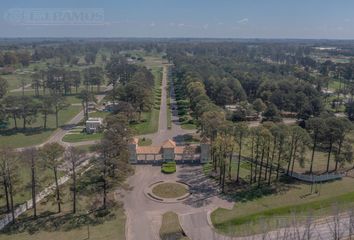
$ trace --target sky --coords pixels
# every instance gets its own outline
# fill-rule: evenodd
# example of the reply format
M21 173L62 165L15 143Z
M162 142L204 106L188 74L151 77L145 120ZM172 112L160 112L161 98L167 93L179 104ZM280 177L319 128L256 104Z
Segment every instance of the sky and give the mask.
M354 39L354 0L128 0L124 1L120 0L0 0L0 37L140 37L173 38L281 38L304 39Z

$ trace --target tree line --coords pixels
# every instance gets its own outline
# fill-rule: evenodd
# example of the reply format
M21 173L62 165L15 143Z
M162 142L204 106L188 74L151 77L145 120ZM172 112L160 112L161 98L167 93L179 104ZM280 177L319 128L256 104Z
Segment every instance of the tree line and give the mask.
M240 183L240 166L242 161L249 164L249 173L247 179L242 179L251 185L255 184L259 187L264 184L270 185L273 181L278 181L282 173L292 176L294 170L295 164L303 168L307 162L309 167L306 172L309 174L315 173L313 168L316 157L316 153L318 150L327 152L326 168L325 172L337 171L345 165L353 163L353 149L348 135L352 129L352 124L348 119L328 116L323 116L316 118L311 118L305 122L305 128L298 126L289 126L282 124L270 122L266 122L258 127L249 127L245 122L233 123L213 118L206 119L207 123L203 130L203 134L211 139L212 146L211 153L212 164L214 172L218 172L219 180L224 189L226 179L232 180L231 177L232 167L236 165L236 183ZM333 162L335 167L331 169L330 167ZM232 161L236 161L234 165Z
M95 206L96 210L105 209L112 205L110 194L110 190L116 187L119 182L130 173L128 162L128 156L127 143L130 139L131 135L128 124L128 119L123 115L114 115L107 118L105 126L104 136L100 143L95 147L96 155L87 157L83 151L74 147L69 147L65 148L57 143L48 143L39 148L27 148L19 152L11 148L4 147L0 148L0 163L1 189L4 198L6 212L12 215L13 222L15 222L15 211L17 204L15 201L15 196L20 195L27 191L30 192L33 208L33 217L37 219L38 215L36 196L46 187L54 183L54 190L52 194L46 198L52 199L57 206L57 213L62 212L63 197L65 188L61 185L60 178L64 174L70 176L69 189L71 196L73 214L77 213L78 209L78 195L90 192L92 201L95 202L92 198L99 199ZM28 171L30 178L24 183L20 174L24 174L22 171ZM44 178L48 183L48 185L43 184ZM23 166L28 166L27 170L23 170ZM89 161L89 164L84 164L85 161ZM43 176L44 172L49 175ZM80 175L84 172L84 176Z

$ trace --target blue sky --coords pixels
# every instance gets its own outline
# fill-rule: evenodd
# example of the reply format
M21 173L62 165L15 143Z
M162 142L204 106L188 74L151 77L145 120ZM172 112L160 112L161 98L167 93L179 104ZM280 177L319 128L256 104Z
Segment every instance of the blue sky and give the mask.
M215 37L220 38L224 37L233 38L300 38L333 39L354 39L354 0L348 0L129 0L125 1L117 0L2 0L0 7L0 37ZM74 24L66 18L61 22L54 24L51 20L45 19L38 22L32 18L30 24L20 19L13 17L13 11L29 13L33 14L34 8L42 14L60 14L65 9L70 9L79 13L96 11L100 14L94 23L82 21Z

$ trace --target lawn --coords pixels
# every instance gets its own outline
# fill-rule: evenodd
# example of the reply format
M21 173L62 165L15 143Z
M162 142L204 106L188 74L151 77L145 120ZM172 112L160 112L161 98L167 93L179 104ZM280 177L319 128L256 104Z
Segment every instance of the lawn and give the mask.
M10 124L8 129L0 131L0 146L19 147L25 147L35 145L42 143L48 139L52 135L55 130L55 115L49 115L47 125L48 128L45 132L42 127L43 125L43 119L41 115L38 115L35 122L32 124L27 126L27 130L21 130L22 121L18 119L18 125L19 129L17 131L13 129L14 124L11 118L9 122ZM69 121L76 115L80 112L81 108L80 106L70 106L65 110L61 111L59 114L59 125L61 126Z
M184 123L182 123L181 126L182 129L191 130L195 130L197 128L196 124Z
M258 189L249 189L239 193L237 198L235 198L236 202L232 210L223 209L219 208L211 214L211 218L214 225L218 232L229 235L242 235L242 233L259 232L262 228L259 223L259 219L275 226L276 220L280 217L290 218L293 213L302 216L312 214L316 217L322 217L331 214L333 210L333 205L337 204L340 210L348 209L354 206L354 195L353 188L354 180L351 178L344 178L343 180L330 182L321 184L314 187L318 190L318 194L310 194L311 185L299 182L285 182L278 185L276 190L262 195ZM242 199L241 195L245 196Z
M77 142L90 141L96 141L100 140L103 136L103 134L101 133L94 133L90 134L82 132L83 133L69 133L64 136L62 140L65 142L73 143Z
M103 119L110 115L110 114L109 112L101 111L97 111L95 112L91 112L89 113L89 117L98 118L103 118Z
M186 237L180 225L179 221L178 216L176 213L172 212L165 212L167 213L163 214L162 222L160 230L160 234L161 240L172 240L170 239L177 240L186 240L190 239Z
M76 148L84 152L85 153L94 152L95 150L95 146L90 144L91 145L85 145L77 146Z
M31 191L30 187L31 177L31 170L29 164L22 160L19 164L18 171L18 179L17 177L18 182L14 196L14 202L15 206L20 205L27 201L27 200L31 199ZM37 173L37 180L38 184L37 189L38 192L45 188L47 186L51 184L54 178L53 175L52 170L45 168L41 167L41 168L36 169ZM4 214L6 209L6 204L5 197L0 197L0 215ZM62 174L60 172L60 177Z
M62 213L58 214L56 204L51 200L45 200L40 203L37 210L39 215L38 219L32 221L32 210L28 211L18 219L18 223L14 226L10 226L10 228L0 233L0 240L47 240L82 239L105 240L125 240L125 224L126 218L121 204L111 207L109 211L100 211L96 212L88 211L92 205L94 196L89 192L83 188L78 194L78 207L77 212L74 216L71 212L72 207L71 196L69 192L69 183L60 188L63 195ZM88 227L90 236L88 239Z
M152 193L161 198L176 198L181 197L188 193L188 191L183 185L175 183L162 183L160 184L159 184L152 189Z
M292 212L302 216L312 214L316 217L326 216L332 213L334 204L338 204L339 209L343 211L354 207L354 191L353 189L354 179L350 177L346 177L341 180L314 185L295 181L284 178L280 183L274 184L271 187L265 186L259 189L255 186L235 185L234 182L237 172L237 161L232 161L231 181L228 180L228 166L227 171L226 197L234 200L235 204L232 210L222 209L220 208L213 212L211 216L214 226L218 232L229 235L240 235L252 233L258 233L265 229L261 225L261 221L266 222L275 228L279 217L290 219ZM242 161L240 171L240 176L242 180L248 182L250 171L250 164ZM203 169L205 174L208 175L212 172L212 164L204 164ZM314 165L321 170L324 167L321 160ZM326 157L324 153L320 158ZM275 172L273 172L273 179L275 176ZM299 170L303 169L298 166Z
M142 113L141 120L139 123L135 123L131 124L131 127L136 135L141 135L145 134L154 133L158 130L159 118L159 108L153 107L151 111ZM162 71L161 67L156 67L152 69L152 72L155 78L155 84L154 99L156 99L158 94L156 90L161 88L161 85ZM160 105L158 104L154 103L156 104L154 105Z
M153 109L152 108L151 112L146 112L142 113L142 119L140 123L134 123L130 125L134 132L134 134L139 135L147 134L156 132L158 130L159 114L159 110Z
M63 229L44 231L44 230L37 232L33 234L26 232L22 232L10 234L0 233L0 240L64 240L73 240L71 239L81 240L88 239L88 229L87 225L79 228L70 229L70 230ZM89 228L90 240L125 240L125 217L123 209L118 209L113 212L114 216L110 219L101 223L90 225Z

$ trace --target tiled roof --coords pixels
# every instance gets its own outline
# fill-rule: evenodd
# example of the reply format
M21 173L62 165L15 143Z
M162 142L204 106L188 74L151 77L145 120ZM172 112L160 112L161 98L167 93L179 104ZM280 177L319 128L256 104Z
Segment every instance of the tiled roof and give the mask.
M149 146L141 146L137 148L137 154L161 154L161 147Z
M200 142L206 144L206 143L210 143L210 141L205 135L201 140Z
M176 143L170 139L169 139L163 143L162 148L175 148L176 147Z
M177 148L176 146L174 150L175 154L183 154L184 150L184 147L182 147L178 146Z
M129 142L131 144L138 144L139 140L138 138L131 138Z

